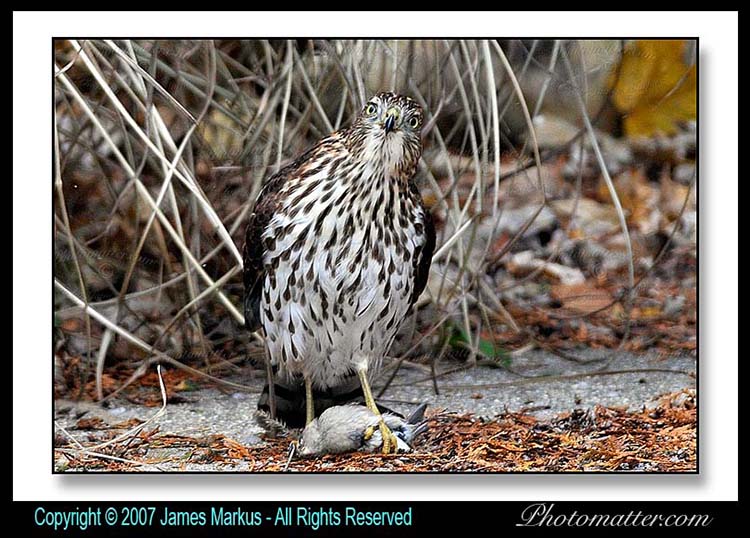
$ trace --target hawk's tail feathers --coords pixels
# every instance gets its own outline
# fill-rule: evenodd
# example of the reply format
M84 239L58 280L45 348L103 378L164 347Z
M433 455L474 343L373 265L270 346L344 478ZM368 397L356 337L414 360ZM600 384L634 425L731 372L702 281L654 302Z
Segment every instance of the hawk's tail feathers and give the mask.
M290 428L301 428L305 426L306 416L305 390L303 385L287 385L276 382L274 386L274 393L276 404L275 419L283 423ZM363 390L359 385L348 391L325 390L325 391L313 390L313 397L316 417L330 407L364 400ZM258 401L258 409L272 417L268 383L266 383Z

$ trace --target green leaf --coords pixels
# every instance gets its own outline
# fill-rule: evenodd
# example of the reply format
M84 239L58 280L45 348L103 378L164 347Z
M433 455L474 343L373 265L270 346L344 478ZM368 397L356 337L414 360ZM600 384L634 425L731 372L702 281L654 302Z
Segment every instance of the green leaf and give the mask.
M494 341L482 338L480 338L478 345L478 353L484 357L489 359L496 360L504 366L510 366L510 357L505 349L497 345ZM448 343L451 347L464 348L471 347L472 343L471 339L464 329L456 324L450 324L449 330L451 331L449 336Z
M481 354L487 358L499 360L505 365L510 365L510 357L506 351L492 341L483 339L480 339L478 348Z

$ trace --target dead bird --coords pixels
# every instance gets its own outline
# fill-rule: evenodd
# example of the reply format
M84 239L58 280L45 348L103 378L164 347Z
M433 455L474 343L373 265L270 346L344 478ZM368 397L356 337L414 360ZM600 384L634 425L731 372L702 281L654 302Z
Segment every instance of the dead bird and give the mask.
M365 406L348 404L329 408L307 426L302 433L299 449L300 456L308 457L357 451L372 452L377 450L384 444L379 426L381 418ZM427 405L422 404L406 419L391 413L383 413L382 418L395 437L398 452L410 452L413 439L428 429L424 415Z

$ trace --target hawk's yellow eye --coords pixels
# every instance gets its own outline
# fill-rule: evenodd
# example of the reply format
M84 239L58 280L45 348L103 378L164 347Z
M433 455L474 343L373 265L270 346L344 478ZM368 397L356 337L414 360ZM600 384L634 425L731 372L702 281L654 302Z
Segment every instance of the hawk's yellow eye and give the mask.
M365 114L369 116L373 115L375 114L377 110L377 106L375 104L371 103L369 104L368 104L365 110Z
M409 123L410 127L411 127L415 129L419 126L420 121L418 117L416 116L412 116L414 117L410 118Z

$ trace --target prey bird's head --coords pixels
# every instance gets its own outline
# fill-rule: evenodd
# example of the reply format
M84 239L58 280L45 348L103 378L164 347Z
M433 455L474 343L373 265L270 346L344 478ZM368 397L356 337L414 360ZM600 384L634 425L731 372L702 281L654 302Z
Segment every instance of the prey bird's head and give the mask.
M399 178L409 178L413 175L422 152L421 135L423 120L423 110L412 98L389 92L384 92L376 95L367 101L360 114L349 129L346 137L350 151L356 156L379 165L389 175Z

